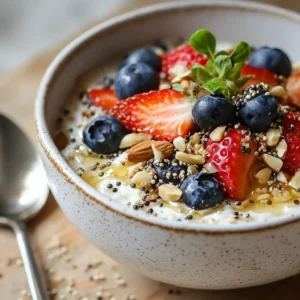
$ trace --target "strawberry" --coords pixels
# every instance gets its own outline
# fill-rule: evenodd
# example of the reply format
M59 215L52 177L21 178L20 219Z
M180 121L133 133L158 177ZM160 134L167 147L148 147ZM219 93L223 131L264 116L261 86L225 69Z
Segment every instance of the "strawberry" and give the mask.
M241 73L241 77L245 76L249 76L251 75L254 77L248 81L243 87L243 89L251 85L255 85L264 82L264 83L269 85L270 86L274 86L278 84L277 75L269 71L269 70L246 65L247 66L244 66Z
M104 110L108 110L114 106L118 101L118 99L113 89L105 88L101 89L92 89L88 90L88 95L92 103L96 106L100 107Z
M156 139L171 141L180 136L185 136L194 130L194 124L192 120L192 107L193 103L179 91L167 89L154 91L146 93L138 94L125 100L119 101L116 106L110 110L110 114L120 119L120 120L129 130L134 132L139 131L150 134Z
M191 45L186 44L174 49L167 53L162 56L162 69L163 71L167 76L172 75L170 71L171 68L178 64L182 65L187 68L189 68L193 66L193 65L197 63L205 66L207 62L207 58L203 55L199 53L190 46Z
M207 146L207 150L209 155L207 160L212 163L217 170L216 177L224 186L228 194L232 199L241 201L245 199L249 190L249 179L250 171L255 161L254 153L258 147L252 136L247 142L251 148L244 148L242 140L246 137L240 130L245 130L245 127L240 126L238 129L234 129L230 131L223 137L221 141L215 142L209 139Z
M292 176L300 167L300 112L296 112L294 113L290 113L283 116L283 120L284 124L283 131L287 145L288 146L284 161L283 170Z
M287 85L286 86L288 95L289 103L293 105L295 105L300 108L300 72L289 77L287 81Z

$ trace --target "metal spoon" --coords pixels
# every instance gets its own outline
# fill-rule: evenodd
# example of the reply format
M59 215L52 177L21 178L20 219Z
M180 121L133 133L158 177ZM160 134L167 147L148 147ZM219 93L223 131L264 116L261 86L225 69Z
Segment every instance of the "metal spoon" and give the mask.
M42 166L35 149L24 134L14 123L4 116L0 114L0 224L8 225L12 227L15 232L17 240L27 276L33 300L47 300L48 298L46 290L38 270L29 241L24 221L33 216L41 209L47 200L48 192L48 187Z

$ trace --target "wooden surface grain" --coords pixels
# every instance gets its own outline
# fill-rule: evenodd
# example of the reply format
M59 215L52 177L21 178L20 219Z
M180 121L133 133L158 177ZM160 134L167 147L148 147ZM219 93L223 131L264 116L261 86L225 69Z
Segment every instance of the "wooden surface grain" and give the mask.
M81 235L62 213L52 196L49 196L48 202L39 215L28 223L28 227L32 240L35 253L40 263L46 271L47 278L49 282L49 288L53 289L53 299L97 299L97 295L101 294L104 300L109 299L114 300L133 299L148 300L165 300L178 299L190 300L194 299L205 300L215 300L219 299L230 300L263 299L267 300L300 299L299 293L300 275L283 281L259 287L226 291L199 291L173 287L150 280L119 264L106 256ZM21 68L4 77L0 78L0 112L6 114L19 124L34 142L35 136L33 117L33 110L37 89L45 69L63 45L45 52ZM10 229L0 227L0 300L30 299L25 296L28 286L23 267L20 262L18 249L14 235ZM55 239L60 239L61 245L50 247ZM91 280L93 275L99 276L98 280Z

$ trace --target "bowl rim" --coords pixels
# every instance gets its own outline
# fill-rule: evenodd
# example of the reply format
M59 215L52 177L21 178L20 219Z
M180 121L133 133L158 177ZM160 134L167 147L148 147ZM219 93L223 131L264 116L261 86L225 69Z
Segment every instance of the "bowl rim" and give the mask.
M200 1L190 1L168 2L144 7L110 19L91 28L72 41L64 48L59 53L54 59L47 69L44 75L39 88L37 98L35 105L35 120L38 143L41 149L53 165L65 178L67 182L75 186L78 191L96 203L111 211L129 219L137 221L147 225L174 231L194 233L215 234L228 234L254 232L272 229L300 221L300 215L283 216L263 223L229 224L224 225L191 223L165 220L148 214L130 209L123 204L116 201L112 201L87 183L71 168L55 145L46 124L45 114L48 92L54 83L59 72L75 52L79 50L95 36L109 29L131 21L138 17L154 14L158 12L162 13L168 11L176 9L190 9L194 7L219 7L241 10L248 10L256 12L262 12L279 16L300 24L300 15L291 11L274 6L255 2L217 1L213 1L207 0L199 2Z

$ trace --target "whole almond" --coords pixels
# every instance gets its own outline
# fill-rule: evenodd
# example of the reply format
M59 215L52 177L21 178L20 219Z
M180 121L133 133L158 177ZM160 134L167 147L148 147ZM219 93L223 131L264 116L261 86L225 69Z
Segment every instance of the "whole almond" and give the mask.
M174 151L174 147L171 143L164 141L144 141L132 147L126 151L128 157L128 161L133 162L142 162L150 159L154 157L154 155L152 145L154 146L157 151L161 152L162 158L166 158L170 157L173 153Z
M121 141L120 144L119 148L122 149L131 147L139 143L152 139L152 136L148 134L140 133L132 133L125 135Z

